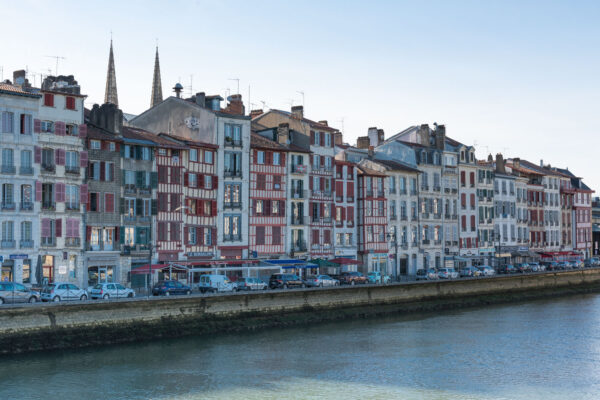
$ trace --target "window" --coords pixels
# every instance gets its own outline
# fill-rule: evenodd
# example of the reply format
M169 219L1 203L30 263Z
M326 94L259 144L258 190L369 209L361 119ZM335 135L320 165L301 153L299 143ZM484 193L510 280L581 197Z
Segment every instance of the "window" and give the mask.
M65 206L67 210L79 210L80 206L79 205L80 198L79 193L79 187L75 185L66 185L65 194Z
M196 237L196 228L192 227L193 228L188 228L188 244L193 245L197 244L196 243L197 238Z
M204 153L204 163L209 164L213 164L213 153L214 152L205 150Z
M324 142L326 147L331 147L331 136L328 134L324 133Z
M265 162L265 155L264 151L257 151L257 164L264 164Z
M130 217L132 217L136 215L136 203L135 205L136 199L134 198L125 198L124 203L125 201L125 214Z
M133 227L125 227L124 230L124 244L128 246L133 246L135 243L135 228Z
M223 236L223 240L226 241L241 240L241 215L225 215L224 218Z
M197 174L191 173L188 176L188 186L192 188L196 188L197 186Z
M21 173L26 173L23 171L27 170L27 171L31 169L32 167L32 152L29 150L22 150L21 153Z
M71 124L67 124L65 127L65 131L66 135L73 136L78 136L78 127L75 125Z
M316 145L319 145L320 143L320 132L316 131L315 133L314 131L314 143L312 144Z
M2 150L2 166L3 172L9 172L11 171L6 171L7 167L9 169L14 167L13 149L5 148L3 149Z
M146 217L151 216L151 199L143 199L139 201L142 201L142 216Z
M21 114L20 119L20 133L23 134L31 134L32 132L32 116L29 114Z
M41 132L46 133L54 133L54 123L51 121L42 121L40 127Z
M198 160L198 153L197 149L190 149L189 152L189 157L190 161L195 162L199 161ZM195 231L195 229L190 230L193 231Z
M101 148L101 142L98 140L91 140L90 143L90 148L93 150L100 150ZM128 147L127 145L126 147Z
M151 149L148 147L142 147L141 150L141 159L144 160L151 160Z
M131 171L127 170L125 172L125 184L128 185L135 185L135 180L136 182L135 175L135 171Z
M66 99L66 109L73 110L75 110L75 98L70 96L67 96Z
M4 111L6 112L2 112L2 133L13 133L14 131L14 113Z
M224 125L225 133L225 144L228 145L241 146L241 125L226 124Z
M8 184L4 183L6 184L2 184L2 208L6 209L10 209L14 208L14 193L13 184Z
M65 167L67 171L76 171L78 172L80 167L79 162L79 156L78 152L72 151L67 151L66 154Z
M226 206L231 206L240 204L241 200L240 201L241 191L241 184L226 184L224 191L224 202Z
M280 153L276 152L274 152L273 155L273 165L280 165Z
M241 167L241 160L242 156L241 153L235 152L225 152L224 159L224 168L225 176L242 176Z
M54 95L49 93L44 93L44 106L50 107L54 107Z
M32 222L28 221L23 221L21 224L21 241L31 241L32 239Z
M109 151L114 152L116 151L116 144L113 142L109 142Z
M3 221L2 224L2 241L5 242L12 242L14 239L14 222L12 221Z

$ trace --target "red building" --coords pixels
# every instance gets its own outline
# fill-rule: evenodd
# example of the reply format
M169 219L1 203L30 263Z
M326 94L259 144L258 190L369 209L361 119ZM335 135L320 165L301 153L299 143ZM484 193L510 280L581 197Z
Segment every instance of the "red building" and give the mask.
M284 146L252 132L251 138L250 177L250 204L251 210L249 220L249 254L260 258L283 256L285 252L285 240L286 222L285 218L286 202L286 156L288 149Z
M389 246L388 248L387 229L388 223L387 204L387 200L385 196L385 174L360 165L357 167L358 183L358 192L357 196L358 206L358 218L357 223L359 240L358 241L358 254L361 261L364 272L373 271L380 271L385 274L388 272L387 263Z

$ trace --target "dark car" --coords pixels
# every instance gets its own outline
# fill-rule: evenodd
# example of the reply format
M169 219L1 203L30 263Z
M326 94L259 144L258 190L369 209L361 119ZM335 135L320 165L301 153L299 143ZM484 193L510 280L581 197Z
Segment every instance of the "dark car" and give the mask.
M558 262L552 261L548 262L544 262L545 267L546 265L546 270L549 271L554 271L562 269Z
M498 267L498 274L513 274L518 272L514 265L508 264L509 265L505 265Z
M517 272L524 273L531 272L531 267L526 263L525 263L516 264L516 267Z
M347 284L351 285L360 284L364 284L368 283L368 279L366 276L359 272L344 272L337 278L340 282L340 284Z
M192 293L192 289L189 286L185 285L178 281L172 280L166 281L161 281L154 285L152 292L153 296L165 295L163 296L178 295L189 295Z
M286 289L296 287L306 287L306 283L295 274L272 274L269 280L269 288L273 289L282 288Z

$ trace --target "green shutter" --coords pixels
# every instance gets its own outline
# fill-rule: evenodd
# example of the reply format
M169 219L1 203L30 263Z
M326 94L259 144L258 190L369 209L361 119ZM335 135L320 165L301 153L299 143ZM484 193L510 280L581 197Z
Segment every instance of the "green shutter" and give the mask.
M158 184L158 176L157 172L151 172L151 187L154 189L156 189Z
M122 185L125 185L126 183L126 170L122 170Z
M152 199L151 202L151 213L153 216L157 215L157 201L156 199Z
M136 208L135 206L137 216L141 216L143 213L143 200L138 198L135 199Z
M141 188L144 186L144 171L136 171L136 187Z
M120 244L124 244L124 242L125 230L123 226L122 227L121 225L119 234L120 232L119 238Z
M120 200L120 206L119 204L120 210L120 214L125 214L125 199L121 197Z

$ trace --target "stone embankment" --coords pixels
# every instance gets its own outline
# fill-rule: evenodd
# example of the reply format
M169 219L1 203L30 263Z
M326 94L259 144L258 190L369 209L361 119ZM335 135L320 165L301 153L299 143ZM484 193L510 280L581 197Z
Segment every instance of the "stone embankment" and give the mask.
M360 286L310 290L267 291L208 296L194 296L114 301L90 301L84 302L0 307L0 354L100 345L193 335L245 331L270 327L277 327L380 315L398 314L421 311L431 311L542 298L562 295L600 291L600 268L584 270L505 276L491 278L420 282L400 284Z

